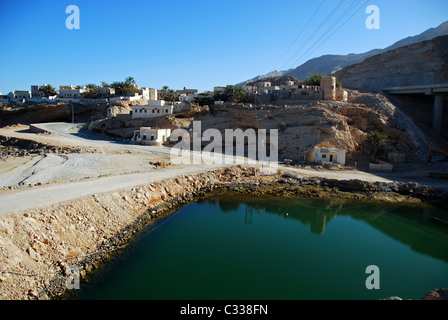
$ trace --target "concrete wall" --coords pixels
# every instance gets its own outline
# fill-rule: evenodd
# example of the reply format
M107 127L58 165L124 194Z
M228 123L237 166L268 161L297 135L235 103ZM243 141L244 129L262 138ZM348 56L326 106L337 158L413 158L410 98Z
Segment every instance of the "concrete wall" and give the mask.
M383 162L379 164L377 164L369 163L369 171L380 172L391 172L393 169L393 165L388 163Z

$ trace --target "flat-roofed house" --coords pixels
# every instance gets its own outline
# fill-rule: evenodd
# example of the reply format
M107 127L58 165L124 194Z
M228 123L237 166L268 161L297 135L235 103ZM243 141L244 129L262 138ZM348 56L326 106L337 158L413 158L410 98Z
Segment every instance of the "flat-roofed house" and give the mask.
M330 147L315 147L314 150L314 161L315 163L320 165L331 164L338 164L344 166L345 166L346 160L346 150L344 149L338 149Z
M148 127L142 127L138 130L134 131L133 141L143 144L156 145L160 145L168 141L168 140L171 135L171 129L163 129Z
M132 107L132 119L142 119L160 117L171 115L173 114L174 106L172 105L165 105L165 100L149 100L147 105L136 105Z

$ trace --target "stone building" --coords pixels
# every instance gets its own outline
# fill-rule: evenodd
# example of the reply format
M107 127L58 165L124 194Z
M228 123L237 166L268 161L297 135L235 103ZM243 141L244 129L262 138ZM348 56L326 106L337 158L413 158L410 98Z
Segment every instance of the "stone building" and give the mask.
M335 101L336 99L336 77L330 76L325 76L321 78L321 83L322 99L324 100Z

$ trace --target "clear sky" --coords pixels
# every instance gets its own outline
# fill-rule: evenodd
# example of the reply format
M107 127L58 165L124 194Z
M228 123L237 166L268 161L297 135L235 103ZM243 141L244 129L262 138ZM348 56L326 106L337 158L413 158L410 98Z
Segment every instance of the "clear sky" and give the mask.
M166 85L173 89L192 88L202 91L213 90L213 86L223 86L237 83L274 70L282 70L296 67L309 59L326 54L342 54L366 52L372 49L386 47L403 38L416 35L448 20L448 0L226 0L129 0L125 1L107 0L0 0L0 92L6 94L14 90L30 90L30 85L53 84L58 90L60 85L80 85L91 83L122 81L129 76L134 77L139 86L161 88ZM365 9L370 5L376 5L380 10L380 30L368 30L364 24L368 16ZM80 29L66 29L66 19L70 16L65 12L68 5L77 5L80 12Z

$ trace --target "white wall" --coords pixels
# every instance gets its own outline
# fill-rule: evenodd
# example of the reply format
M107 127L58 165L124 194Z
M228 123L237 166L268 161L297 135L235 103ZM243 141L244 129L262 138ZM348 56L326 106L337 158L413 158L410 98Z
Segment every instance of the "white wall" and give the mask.
M314 162L317 164L321 164L324 162L331 162L339 164L343 166L345 166L346 160L346 150L340 149L325 148L315 147L314 152Z
M146 105L148 106L133 106L132 113L132 119L143 119L150 118L161 117L173 114L173 108L175 108L171 105L165 106L152 106Z

